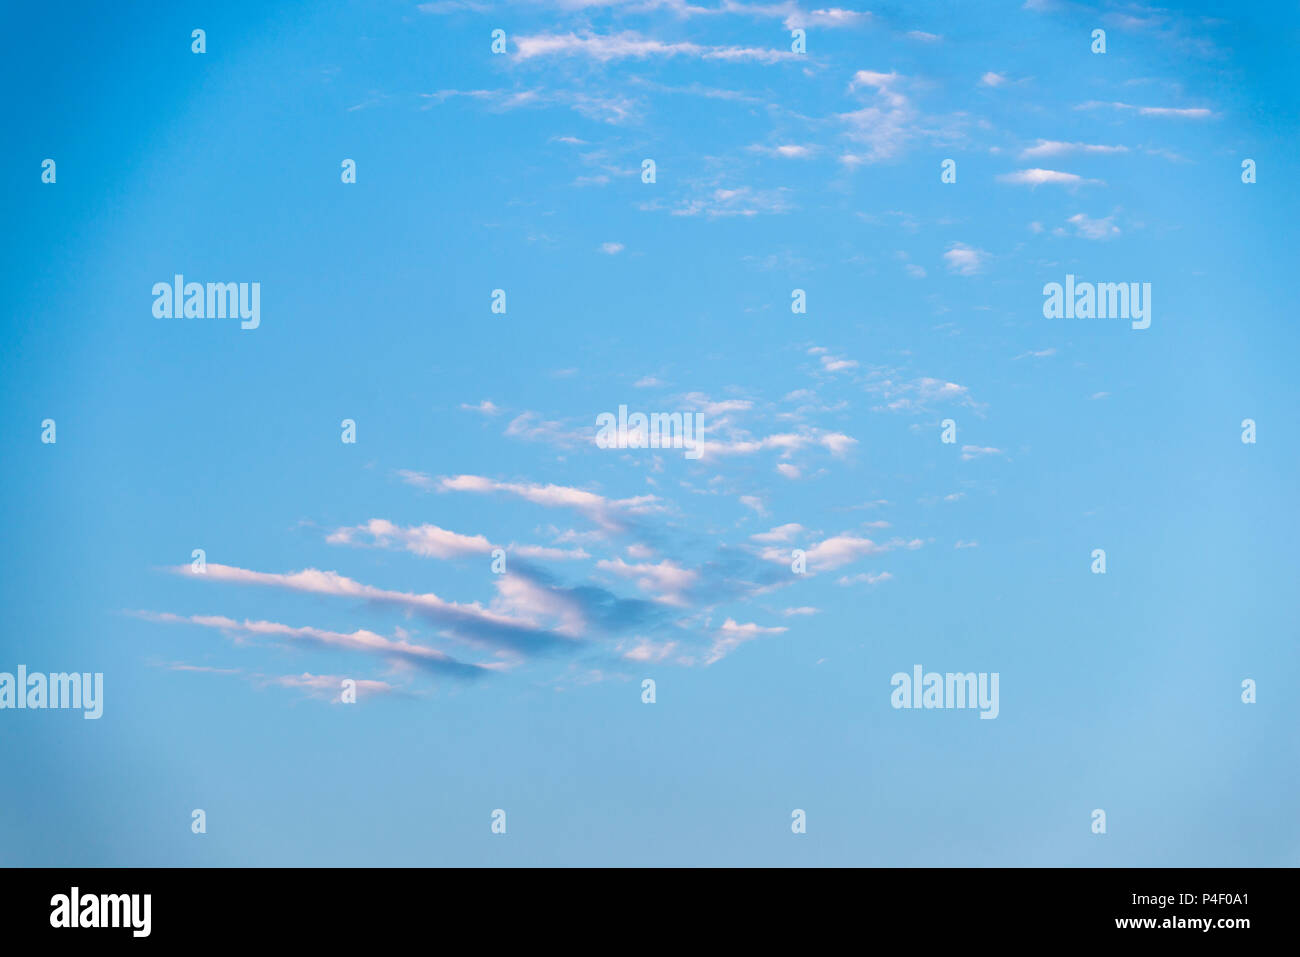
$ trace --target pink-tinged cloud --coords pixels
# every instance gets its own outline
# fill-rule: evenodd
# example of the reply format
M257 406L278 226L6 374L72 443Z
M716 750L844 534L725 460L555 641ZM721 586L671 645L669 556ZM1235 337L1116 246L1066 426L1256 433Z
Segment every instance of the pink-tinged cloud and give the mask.
M687 604L686 593L699 579L698 573L666 559L656 564L647 562L632 565L619 558L612 560L601 560L596 563L597 568L627 580L632 580L642 592L652 595L656 600L670 605L683 606Z
M206 581L271 587L306 593L356 599L391 606L422 615L467 640L505 647L524 653L541 650L549 645L568 641L550 631L537 628L533 622L490 611L478 603L460 603L447 601L432 593L421 594L384 589L358 582L336 572L310 568L286 574L261 572L209 562L204 574L195 574L188 565L173 567L175 573Z
M875 555L899 549L913 550L922 546L923 542L919 539L907 540L896 538L884 543L878 543L870 539L848 534L840 534L813 544L804 549L807 571L811 573L833 570L868 555ZM770 547L762 550L761 557L775 563L787 564L791 561L789 548Z
M403 638L391 639L363 629L348 633L337 632L306 626L297 627L265 620L239 620L217 615L183 615L143 611L131 613L136 617L157 623L172 624L191 624L218 630L228 635L267 638L310 643L325 647L369 653L391 660L421 666L436 672L463 678L474 678L498 666L463 662L434 648L413 643Z
M552 508L573 508L608 531L625 531L628 517L664 510L659 500L655 495L645 495L616 500L609 499L595 493L567 486L501 482L477 475L461 475L432 479L420 473L409 473L420 480L410 482L423 488L484 494L503 493L516 496L543 507Z
M432 524L404 527L383 519L372 519L362 525L341 528L329 534L325 540L331 544L354 545L387 548L400 548L420 556L441 559L449 559L488 554L497 547L524 558L555 560L580 559L590 557L584 549L566 549L537 545L511 543L507 546L497 546L481 535L470 536L448 530Z
M635 31L624 31L614 34L599 34L589 31L578 33L548 33L519 36L515 38L515 59L523 61L546 56L583 56L605 64L614 60L682 57L733 62L748 61L768 64L795 59L798 55L789 50L732 46L707 46L688 41L668 42L643 36Z
M737 623L733 618L727 618L724 623L715 633L715 639L705 660L706 666L715 663L733 651L742 644L763 636L780 634L789 630L786 626L766 627L751 623Z
M1075 186L1090 182L1076 174L1054 170L1036 168L1032 168L1001 175L997 179L1007 184L1036 186L1043 185L1062 185Z

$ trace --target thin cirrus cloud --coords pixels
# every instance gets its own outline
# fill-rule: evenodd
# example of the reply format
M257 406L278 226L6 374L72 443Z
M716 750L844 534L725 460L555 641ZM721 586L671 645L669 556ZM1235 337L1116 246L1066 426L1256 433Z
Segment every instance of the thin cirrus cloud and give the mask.
M1097 155L1109 155L1129 152L1129 148L1121 145L1109 145L1039 139L1035 144L1022 150L1019 155L1023 159L1034 159L1078 153Z
M612 500L598 494L568 486L502 482L476 475L462 475L434 478L426 474L410 470L399 470L398 475L408 484L430 491L484 494L502 493L518 497L543 507L573 509L608 531L625 531L632 516L662 510L660 501L655 495L645 495L616 500Z
M668 42L644 36L636 31L627 30L614 34L599 34L589 31L561 33L545 33L515 37L515 59L525 61L542 57L581 56L603 63L630 58L635 59L685 57L707 60L772 64L799 58L793 51L759 47L709 46L687 41Z
M806 531L803 526L797 523L788 523L773 528L767 532L754 534L750 536L753 541L764 543L790 542Z
M850 576L841 576L835 584L846 587L858 584L874 585L893 580L894 576L888 572L879 573L861 573Z
M845 125L845 136L852 142L866 147L865 152L857 149L846 152L841 158L841 162L853 166L889 159L899 154L917 133L917 111L908 96L901 91L906 80L896 72L884 73L868 70L858 70L849 83L849 92L857 94L864 90L872 90L870 102L859 109L841 114L836 117Z
M808 27L827 28L846 28L860 26L872 21L872 14L867 11L859 11L833 7L817 9L805 12L798 9L795 4L776 5L796 7L783 21L783 25L788 29ZM758 8L762 8L761 3Z
M807 159L815 155L817 148L813 146L798 144L783 144L772 146L757 144L753 144L747 147L748 151L779 158L792 159Z
M964 243L954 241L943 255L944 262L949 271L964 276L973 276L983 271L987 262L988 254L982 250L974 248Z
M914 550L921 547L923 543L920 539L905 540L897 538L885 543L878 543L873 540L845 533L827 538L804 549L808 574L812 574L821 571L830 571L851 563L869 555L881 554L898 549ZM760 557L771 562L785 564L791 560L788 548L769 547L761 550Z
M728 617L715 634L715 640L705 659L705 665L711 665L720 660L744 643L763 636L783 634L789 629L784 626L761 626L755 623L739 623Z
M364 629L349 633L337 632L311 627L297 627L265 620L239 620L217 615L195 615L185 616L168 613L141 611L130 613L135 617L161 624L190 624L217 630L227 635L310 643L325 647L361 652L419 667L444 675L464 679L481 677L500 665L482 665L464 662L433 648L401 639L391 639Z
M667 641L659 642L643 638L636 641L631 647L624 651L622 657L627 660L642 663L659 663L669 659L680 646L679 641Z
M808 354L818 356L819 360L824 371L832 373L850 371L858 368L859 364L856 360L848 359L844 357L832 355L825 347L812 347L807 350Z
M645 211L667 209L670 215L682 217L704 216L708 218L753 217L766 214L786 214L794 208L790 198L791 191L788 187L760 188L743 185L707 188L679 201L674 205L664 205L656 201L639 204L639 208Z
M875 410L903 413L925 412L939 405L954 403L979 410L981 406L972 398L968 387L940 378L924 376L911 379L901 378L893 370L874 370L868 380L865 387L868 392L880 398L884 404L876 406Z
M683 606L687 605L686 594L697 582L699 577L697 572L683 567L668 559L655 563L644 562L635 564L625 562L621 557L611 560L601 560L596 563L597 568L621 578L633 581L641 591L652 594L657 601L672 605Z
M263 572L208 562L204 574L195 574L188 565L171 568L172 572L207 581L278 588L284 590L360 600L377 605L393 607L423 617L464 640L525 654L541 652L569 643L571 639L525 618L520 618L488 609L477 603L461 603L448 601L431 592L421 594L385 589L361 583L335 572L309 568L288 574Z
M1030 168L1000 175L996 178L1001 182L1016 185L1027 185L1033 187L1041 185L1057 185L1076 186L1096 182L1092 180L1087 180L1077 174L1055 170L1039 168Z
M1129 111L1144 116L1193 119L1209 119L1215 115L1212 110L1203 107L1189 108L1159 107L1134 105L1122 102L1089 101L1075 106L1079 110L1088 110L1109 108L1121 111Z
M337 703L342 703L343 680L350 680L358 700L375 695L390 695L400 693L398 688L388 682L380 680L355 678L338 675L313 674L309 672L287 675L270 675L259 672L252 672L239 668L219 668L180 662L172 662L164 665L168 671L238 677L260 687L272 686L304 690L312 697Z
M1083 238L1093 240L1107 240L1119 235L1121 231L1113 222L1113 217L1093 218L1082 213L1078 213L1068 218L1067 222L1075 227L1077 235Z
M527 558L557 560L589 558L588 553L581 548L567 549L548 546L510 543L507 547L495 545L482 535L464 535L430 523L414 526L400 526L388 520L375 518L359 525L339 528L325 538L329 544L391 548L400 548L422 557L450 559L489 554L494 548L501 548Z
M489 111L503 113L526 108L566 107L587 118L612 125L624 124L644 112L644 105L634 98L617 94L596 94L579 90L549 90L539 89L478 89L468 90L446 89L419 95L425 102L423 109L430 109L456 99L464 98L483 104Z
M732 437L720 440L706 440L698 444L704 460L719 457L749 455L765 451L779 450L782 456L787 458L799 450L817 446L827 449L834 457L842 458L858 443L857 439L840 432L831 432L813 428L806 428L796 432L777 433L757 438L750 437L747 433L734 433Z

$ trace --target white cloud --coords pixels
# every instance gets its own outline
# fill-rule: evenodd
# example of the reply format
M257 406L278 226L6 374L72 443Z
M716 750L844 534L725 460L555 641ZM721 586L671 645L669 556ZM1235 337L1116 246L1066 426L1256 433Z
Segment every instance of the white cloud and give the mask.
M588 434L567 428L560 422L543 419L539 413L532 411L525 411L510 421L503 434L508 437L531 441L547 442L565 447L588 443L592 438Z
M713 218L738 216L751 217L763 214L785 214L793 208L788 198L790 190L785 187L769 189L757 189L748 186L730 187L718 187L681 201L669 210L672 216L692 216L703 215ZM643 210L662 208L654 202L640 205Z
M1039 139L1036 144L1021 151L1020 155L1021 159L1036 159L1073 153L1098 154L1112 154L1128 152L1128 147L1073 142L1053 141Z
M831 433L816 429L805 429L796 433L779 433L753 439L744 434L724 440L720 439L709 440L699 443L703 458L733 455L748 455L767 450L779 450L783 458L787 458L797 451L812 446L819 445L825 448L836 458L844 457L857 443L856 439L842 433Z
M618 558L613 560L600 560L596 567L625 579L633 580L642 591L665 603L675 605L686 605L685 593L699 578L696 572L682 567L667 559L656 564L648 563L630 564Z
M641 663L656 663L664 661L678 648L678 641L655 642L649 639L639 639L635 645L623 654L624 659Z
M1133 111L1143 116L1184 118L1191 119L1207 119L1213 117L1214 113L1208 108L1180 108L1141 106L1120 102L1090 101L1077 106L1076 109L1087 110L1107 107L1123 111Z
M501 482L475 475L462 475L440 478L434 481L419 473L408 473L423 480L411 483L441 491L456 491L478 493L502 492L516 496L543 507L573 508L608 530L622 530L629 515L662 510L659 500L655 495L638 496L619 500L612 500L591 492L567 486Z
M133 616L154 622L172 624L187 623L220 630L225 634L309 642L324 646L379 655L392 660L423 664L469 675L488 667L462 662L434 648L410 642L404 637L388 638L364 629L344 633L309 627L297 627L265 620L236 620L225 616L203 615L182 616L170 613L132 612ZM208 564L209 574L215 567L224 575L220 580L239 581L239 577L228 573L244 571L224 566ZM313 569L290 576L262 576L273 578L303 580L298 576L336 574L317 572ZM183 573L190 574L189 566L182 566ZM316 587L302 590L319 591ZM475 606L484 615L490 614ZM435 596L410 596L428 598ZM248 575L260 575L249 571Z
M830 372L849 371L858 367L859 363L855 360L831 355L825 347L814 346L807 349L807 354L817 356L824 370Z
M856 584L860 584L875 585L887 581L893 580L893 575L887 571L880 573L862 573L850 576L842 576L836 580L836 584L843 586L850 586Z
M848 87L851 93L865 87L874 91L874 102L865 108L838 115L848 128L847 135L850 140L864 144L868 148L865 154L846 154L840 160L850 166L889 158L901 151L913 134L912 125L917 114L908 97L899 90L903 78L893 72L886 74L862 69L855 74Z
M804 159L812 157L816 151L815 147L796 144L787 144L775 146L768 146L755 144L748 147L749 151L786 159Z
M739 623L728 617L715 634L715 639L705 663L710 665L720 660L743 643L765 635L781 634L789 630L784 626L766 627L751 623Z
M617 242L603 242L600 248L603 253L609 255L616 255L624 250L624 244Z
M1092 240L1106 240L1120 235L1120 230L1113 222L1113 217L1107 217L1100 219L1092 219L1085 214L1080 213L1070 217L1067 221L1074 226L1079 236Z
M705 393L697 392L690 392L684 398L692 409L700 411L710 417L724 416L730 413L750 410L754 404L751 400L737 399L714 400Z
M949 271L965 276L976 275L982 271L986 263L988 254L983 251L959 242L951 243L948 250L943 254L943 258Z
M878 543L868 539L841 533L814 544L804 550L808 572L830 571L855 561L867 555L882 554L899 548L914 549L921 547L922 543L919 539L910 540L894 539L886 543ZM787 549L775 547L762 549L761 557L768 561L784 564L790 561Z
M788 523L771 529L767 532L751 535L752 540L763 543L789 542L796 536L802 534L805 530L802 525L795 523Z
M788 29L812 27L827 28L854 27L865 23L871 19L871 13L864 11L857 11L838 8L825 8L804 12L797 10L786 17L783 25Z
M924 377L903 381L894 378L892 373L874 372L865 387L867 391L882 398L886 404L875 408L896 412L917 412L924 411L937 404L953 402L974 408L978 405L971 397L968 387L939 378Z
M1032 168L1001 175L997 177L999 181L1011 184L1037 186L1047 184L1072 185L1079 185L1088 182L1076 174L1060 171L1037 168Z
M515 59L526 60L548 56L584 56L602 63L629 58L639 59L680 56L731 62L748 61L769 64L793 59L799 56L792 51L781 49L729 46L706 46L687 41L667 42L645 37L634 31L625 31L615 34L597 34L588 30L578 33L524 35L515 37Z
M469 536L447 530L432 524L409 527L402 527L383 519L371 519L366 524L338 529L327 536L327 543L352 545L365 544L377 547L390 547L396 544L417 555L443 559L485 554L492 550L492 544L482 535Z

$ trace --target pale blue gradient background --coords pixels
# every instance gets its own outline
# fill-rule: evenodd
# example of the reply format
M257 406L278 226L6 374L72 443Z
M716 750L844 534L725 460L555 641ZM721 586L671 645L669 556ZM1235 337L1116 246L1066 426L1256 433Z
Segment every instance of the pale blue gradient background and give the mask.
M4 8L3 290L0 669L104 671L105 715L0 711L0 863L11 865L460 864L1297 865L1297 418L1295 5L1207 4L1154 13L1133 5L914 4L873 7L869 23L833 30L810 26L806 62L489 56L489 33L622 33L709 45L789 49L782 17L527 4L429 14L410 4L183 4ZM693 569L775 525L926 541L753 597L694 603L692 625L646 633L706 648L723 618L790 630L750 641L710 667L619 662L619 632L471 684L413 678L411 692L347 707L222 675L168 670L168 663L386 679L383 660L142 621L127 610L258 618L341 631L411 629L416 639L478 661L430 626L357 601L190 580L164 572L202 546L210 561L270 572L331 568L366 584L488 604L495 595L485 557L448 561L326 544L325 532L378 517L512 542L548 543L545 527L590 529L583 517L506 497L420 491L395 476L400 469L582 487L616 499L655 493L675 510L651 521L657 555ZM771 414L786 393L807 387L836 408L812 423L859 440L847 458L807 454L799 481L777 475L775 452L690 463L671 453L649 487L648 459L504 436L522 411L581 425L618 406L671 412L690 391L755 401L754 435L786 430ZM1041 289L1065 275L1153 283L1153 326L1043 320ZM1001 716L891 710L889 676L920 662L928 669L1000 672ZM913 109L894 154L847 170L844 114L876 101L847 87L856 70L896 73ZM149 288L177 271L196 281L261 281L262 325L153 319ZM876 364L962 384L978 404L889 413L859 381ZM715 188L785 189L783 208L747 216L671 215ZM643 598L636 586L574 561L544 566L561 581ZM1125 154L1019 159L1037 139L1129 146ZM1035 165L1105 184L1026 188L996 178ZM516 107L485 97L424 98L441 90L545 90L558 101ZM1213 110L1208 120L1075 107L1090 100ZM938 441L938 420L953 415L964 443L1003 450L971 461ZM957 241L987 253L978 275L950 272L942 254ZM1075 214L1114 219L1119 236L1088 241L1066 223ZM631 105L619 122L573 108L575 95ZM842 376L819 372L811 344L861 363ZM810 159L782 160L746 148L790 142L816 148ZM884 571L893 580L845 588L839 575ZM493 419L459 408L486 398L506 411ZM789 314L793 287L808 289L809 315ZM490 315L488 294L506 287L509 315ZM1088 574L1092 548L1107 549L1109 574ZM508 810L508 836L489 834L489 812ZM938 184L944 157L958 160L958 185ZM658 680L658 704L640 704L641 677ZM1242 678L1259 681L1259 704L1239 703ZM1108 54L1087 52L1095 26L1108 29ZM645 155L659 162L653 187L635 176ZM58 445L38 442L44 417L58 420ZM339 443L342 418L358 421L358 445ZM342 158L358 161L358 184L339 184ZM1244 417L1260 423L1257 446L1239 442ZM1088 831L1094 807L1110 816L1105 838ZM207 29L207 54L189 53L192 28ZM57 159L57 185L39 183L43 158ZM808 834L790 835L794 807L808 811ZM1259 162L1258 184L1238 179L1245 156ZM207 810L208 834L189 833L194 807Z

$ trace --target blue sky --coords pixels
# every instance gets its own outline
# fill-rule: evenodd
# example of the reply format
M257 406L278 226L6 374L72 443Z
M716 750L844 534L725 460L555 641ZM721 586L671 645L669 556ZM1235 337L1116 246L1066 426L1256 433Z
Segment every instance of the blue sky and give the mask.
M1298 864L1294 477L1296 473L1294 266L1297 12L1289 5L916 4L829 9L794 3L449 3L164 5L131 17L7 8L6 87L4 318L0 670L104 672L104 718L57 711L0 712L0 861L23 865L1291 865ZM1000 712L892 709L890 678L915 666L1000 674ZM1152 284L1152 322L1044 319L1042 288L1065 278ZM260 282L261 323L153 317L151 287L180 273L197 282ZM706 451L596 448L595 417L619 409L704 414ZM335 701L343 677L366 682L356 705ZM494 808L507 810L507 835L489 832ZM1106 809L1108 833L1091 833L1092 809ZM206 810L207 834L190 833L193 808ZM1258 443L1242 444L1242 419L1257 421ZM1106 549L1107 574L1090 573L1094 548ZM807 811L807 834L790 833L794 808Z

